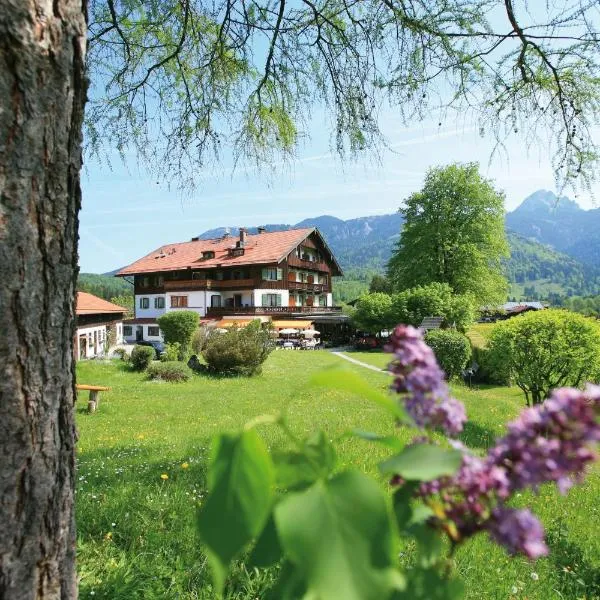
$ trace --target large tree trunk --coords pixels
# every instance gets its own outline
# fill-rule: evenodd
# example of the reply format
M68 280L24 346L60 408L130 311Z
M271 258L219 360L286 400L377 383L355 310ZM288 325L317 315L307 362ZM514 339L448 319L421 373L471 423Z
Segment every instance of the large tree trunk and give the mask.
M80 201L81 129L85 96L84 62L86 29L84 0L0 0L0 599L75 599L77 592L75 573L75 537L73 508L75 427L74 422L74 367L72 349L74 330L74 293L77 270L77 232Z

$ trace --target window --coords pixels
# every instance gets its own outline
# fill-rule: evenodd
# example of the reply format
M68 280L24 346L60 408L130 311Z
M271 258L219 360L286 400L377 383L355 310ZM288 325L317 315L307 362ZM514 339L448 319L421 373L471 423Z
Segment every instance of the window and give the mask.
M202 254L202 258L206 260L207 259L211 259L215 257L215 255L214 251L210 250L208 251L203 251Z
M141 287L145 287L143 288L149 287L150 282L150 278L145 276L141 278Z
M327 275L320 275L320 283L323 285L327 285Z
M324 294L318 296L318 305L321 307L325 307L327 298L326 297Z
M212 295L211 298L211 307L215 308L217 307L221 307L221 296L217 294L218 295Z
M158 326L148 326L148 336L155 337L159 337L160 335L160 330Z
M224 275L222 271L217 271L215 274L215 279L219 281L223 280L224 279Z
M123 327L123 335L126 337L132 336L132 326L126 325L124 326Z
M164 297L158 297L154 298L154 308L157 309L164 309L165 305L165 301Z
M262 294L262 305L263 307L267 306L271 307L278 306L282 306L282 298L281 294Z
M188 296L171 296L171 308L184 308L188 306Z
M149 307L149 298L147 297L141 297L140 300L140 309L148 309Z
M274 281L283 279L283 269L279 268L262 268L262 280L270 280Z
M196 272L192 272L192 280L204 280L205 278L205 274L206 273L202 272L194 271Z
M304 284L307 280L307 274L305 272L301 272L299 273L300 277L300 282L304 282Z

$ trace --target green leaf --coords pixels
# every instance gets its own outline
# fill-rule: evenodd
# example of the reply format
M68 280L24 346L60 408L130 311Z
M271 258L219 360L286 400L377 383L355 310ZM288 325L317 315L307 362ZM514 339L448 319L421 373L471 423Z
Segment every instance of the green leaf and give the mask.
M386 410L394 417L404 422L409 420L405 412L401 406L389 396L378 391L353 372L346 369L335 368L324 370L316 374L310 379L310 383L315 386L347 392L362 396L378 405Z
M441 577L435 569L428 569L418 568L407 571L407 584L405 590L394 593L391 600L459 600L464 597L464 589L462 583L457 580L449 580Z
M273 458L276 467L277 483L281 488L292 489L309 485L318 479L328 477L335 467L336 458L334 449L323 432L319 431L303 442L302 451L278 452L274 453Z
M462 455L460 451L427 444L416 444L406 447L398 454L379 464L379 468L382 474L387 475L397 474L408 480L429 481L445 475L452 475L460 466L462 459Z
M273 513L271 513L246 563L247 567L257 567L262 568L272 566L281 560L282 556L282 551L273 517Z
M355 429L349 433L353 436L364 440L378 443L396 451L400 451L404 446L403 442L394 436L384 436L371 432Z
M398 488L393 494L392 499L394 512L399 529L403 531L411 520L413 513L413 509L411 505L411 500L414 490L418 487L418 482L414 482L410 481Z
M213 447L211 463L208 475L209 485L209 494L200 511L198 522L200 536L207 549L207 554L211 563L216 589L222 590L228 566L232 559L254 538L262 531L271 509L273 500L274 468L265 444L254 430L247 430L240 434L224 434L217 437Z
M355 472L344 472L327 481L320 480L305 491L289 494L275 507L275 520L281 543L286 556L302 576L307 588L306 597L327 599L332 598L343 598L347 600L378 600L388 597L391 591L402 584L401 574L394 570L392 528L384 495L379 485L365 475Z
M412 524L409 528L409 533L416 539L418 548L418 557L419 563L422 567L427 568L435 565L439 560L442 554L444 546L440 534L424 522Z

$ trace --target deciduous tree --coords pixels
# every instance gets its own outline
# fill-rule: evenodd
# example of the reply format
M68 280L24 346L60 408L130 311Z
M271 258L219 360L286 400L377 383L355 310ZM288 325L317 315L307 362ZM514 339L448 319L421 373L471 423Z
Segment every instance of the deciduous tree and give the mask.
M399 242L388 266L388 275L396 289L400 290L436 282L449 284L456 294L470 294L479 305L498 303L505 299L507 291L507 282L503 272L502 259L509 254L504 227L504 195L494 189L491 182L481 177L476 163L463 165L455 164L445 167L433 168L428 172L423 189L409 197L401 211L405 218Z

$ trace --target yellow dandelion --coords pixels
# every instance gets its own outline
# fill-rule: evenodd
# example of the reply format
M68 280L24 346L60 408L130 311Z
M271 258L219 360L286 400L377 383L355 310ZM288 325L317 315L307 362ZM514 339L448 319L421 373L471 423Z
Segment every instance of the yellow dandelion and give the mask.
M181 464L181 468L184 469L184 470L189 468L189 464L186 462L185 462Z
M139 434L137 437L137 439L142 440L145 438L144 434Z
M167 473L162 473L164 474L160 474L162 475L160 476L162 480L167 480L169 477Z
M104 538L107 542L108 541L112 540L112 532L109 532L105 534Z

